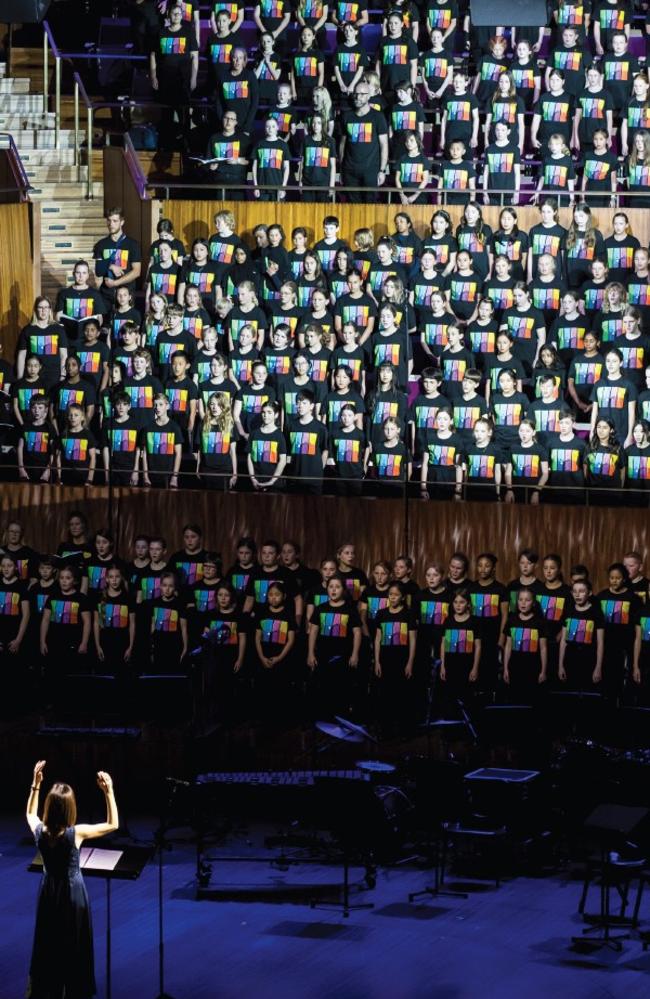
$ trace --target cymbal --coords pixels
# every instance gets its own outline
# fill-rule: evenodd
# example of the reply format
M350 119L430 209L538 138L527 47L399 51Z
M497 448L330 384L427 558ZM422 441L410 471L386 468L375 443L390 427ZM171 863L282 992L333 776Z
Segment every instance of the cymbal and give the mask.
M332 738L342 741L357 743L364 741L364 737L357 732L328 721L316 721L316 728L324 734Z
M341 727L357 733L363 739L375 742L377 741L365 728L360 725L354 723L347 719L340 716L335 716L336 721L341 725Z

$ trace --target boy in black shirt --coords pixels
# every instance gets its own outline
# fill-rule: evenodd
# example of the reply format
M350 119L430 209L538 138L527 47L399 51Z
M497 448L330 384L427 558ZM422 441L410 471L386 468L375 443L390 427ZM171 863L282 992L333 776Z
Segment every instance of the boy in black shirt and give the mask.
M294 480L292 484L294 491L318 495L323 492L323 473L327 460L327 432L323 424L314 418L315 400L312 392L303 391L298 394L296 405L298 417L288 434L289 474Z

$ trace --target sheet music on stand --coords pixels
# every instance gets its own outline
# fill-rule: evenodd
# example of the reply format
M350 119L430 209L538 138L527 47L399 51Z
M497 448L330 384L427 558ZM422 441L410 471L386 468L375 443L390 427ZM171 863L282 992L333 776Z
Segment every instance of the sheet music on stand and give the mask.
M82 848L80 852L80 869L88 870L114 871L118 863L123 855L123 851L97 848Z

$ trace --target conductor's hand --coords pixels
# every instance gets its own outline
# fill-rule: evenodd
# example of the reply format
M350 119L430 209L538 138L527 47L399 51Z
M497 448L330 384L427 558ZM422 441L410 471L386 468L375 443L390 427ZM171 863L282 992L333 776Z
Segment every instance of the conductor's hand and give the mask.
M46 763L46 760L40 760L35 764L33 772L33 778L32 782L34 786L38 787L41 785L43 778L43 774Z
M100 789L106 794L112 793L113 789L113 782L111 777L108 773L99 771L97 774L97 782Z

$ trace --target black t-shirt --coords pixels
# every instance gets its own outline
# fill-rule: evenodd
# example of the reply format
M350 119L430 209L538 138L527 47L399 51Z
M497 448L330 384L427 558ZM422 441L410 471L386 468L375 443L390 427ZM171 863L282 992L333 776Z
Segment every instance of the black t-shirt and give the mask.
M349 597L354 601L358 601L363 591L368 585L368 579L364 571L357 567L352 567L348 570L337 569L337 574L343 581Z
M175 596L168 600L160 596L150 602L148 609L154 637L159 640L179 642L181 638L181 621L187 619L187 613L185 603L181 598Z
M543 180L543 192L559 192L568 191L570 181L575 181L575 172L571 156L569 154L558 156L547 155L543 157L540 174Z
M619 441L623 442L627 438L628 430L628 404L637 399L637 391L632 382L625 378L612 379L605 375L593 387L590 398L598 406L598 418L610 419L614 424Z
M319 421L313 419L306 423L296 422L288 432L288 453L290 460L290 475L295 476L309 478L321 479L323 475L322 454L327 448L327 431L324 425Z
M616 239L613 235L604 240L604 248L608 270L607 281L617 281L626 284L634 269L633 266L634 252L640 245L638 238L627 233L622 240Z
M267 401L276 401L276 392L268 385L258 387L252 384L245 385L237 392L234 400L241 403L240 421L244 429L248 433L258 428L261 423L261 409Z
M605 368L604 359L600 353L588 358L583 351L575 355L570 363L567 378L573 381L576 391L580 399L585 402L589 401L594 384L599 381Z
M73 354L78 360L82 379L89 382L97 393L103 375L104 365L110 360L110 351L106 343L98 340L93 345L83 342L73 350Z
M105 422L103 428L103 444L109 451L112 468L117 471L130 471L134 470L138 444L139 431L142 423L138 420L130 416L125 421L120 422L116 419Z
M386 119L382 113L371 109L365 114L360 116L354 112L347 112L343 115L342 130L346 140L345 145L343 167L368 172L378 172L380 163L380 147L379 136L388 134Z
M85 429L75 432L68 430L62 431L59 437L57 446L61 456L61 461L63 468L76 469L83 469L88 467L90 462L90 452L97 447L95 438L91 431Z
M234 425L228 430L222 430L213 424L207 428L197 421L195 432L195 448L200 455L201 467L212 471L233 474L233 465L230 448L240 440L239 433Z
M169 331L163 331L157 336L155 351L154 362L158 376L163 383L171 376L171 358L176 351L185 351L192 362L196 352L196 342L194 336L188 331L182 330L177 334L173 334Z
M477 618L470 614L467 620L459 622L452 611L444 622L442 639L448 680L450 679L449 671L455 669L472 669L477 642L481 640L481 623Z
M551 588L542 583L540 588L536 594L536 601L545 620L549 638L556 640L562 627L562 622L572 605L571 589L567 584L563 584L559 587Z
M239 637L246 633L246 621L239 610L222 611L216 608L212 610L207 610L200 615L200 622L205 634L214 645L218 647L218 654L220 658L225 657L229 660L237 660L239 653Z
M141 593L144 603L160 597L161 593L161 582L163 574L168 571L166 566L159 569L155 569L150 566L139 571L136 583L134 585L137 592Z
M573 124L574 104L574 97L566 92L555 96L549 92L542 94L535 108L535 113L539 115L541 119L538 135L538 141L542 144L542 149L546 149L551 135L558 134L562 136L568 146L570 142Z
M293 600L297 594L296 585L293 574L282 565L278 565L274 568L269 570L259 565L251 572L246 591L246 596L253 598L254 603L258 608L267 604L268 588L275 582L281 583L286 593L288 600Z
M488 171L488 187L494 189L514 191L516 187L515 167L520 164L520 156L518 148L511 141L505 145L490 144L485 150L486 164Z
M378 50L378 60L381 66L382 89L389 91L394 90L396 83L410 77L410 62L418 58L418 49L410 33L403 31L399 37L395 38L384 36Z
M175 459L175 446L183 444L183 437L181 429L174 421L169 420L163 425L157 424L155 420L144 426L140 433L140 445L147 453L147 466L150 472L171 472L173 468Z
M347 661L353 650L354 628L361 628L361 621L357 610L352 602L346 601L340 606L334 606L328 600L314 608L309 623L318 629L316 652L320 668L326 668L330 665L334 665L336 660L344 660L339 665L347 665Z
M303 146L302 157L303 166L302 183L306 186L314 186L319 187L328 186L330 181L331 163L336 157L336 147L333 139L326 136L317 142L311 137L306 138Z
M169 27L162 27L153 47L160 70L170 69L182 66L189 63L192 53L198 51L195 31L193 25L186 26L182 23L178 30L173 30Z
M547 637L545 621L533 605L533 613L530 618L522 618L519 612L509 614L504 630L505 636L511 640L510 668L514 668L515 672L513 679L517 680L516 673L518 668L535 664L535 668L540 664L542 643Z
M611 51L606 53L601 64L605 85L611 96L615 111L619 112L624 109L633 92L633 77L638 74L639 64L637 58L628 52L618 56Z
M622 643L630 641L633 633L633 625L638 615L640 604L631 588L615 594L607 588L595 595L594 600L599 604L603 618L606 637L619 639Z
M49 465L56 439L56 432L52 424L47 421L39 426L27 421L20 431L23 442L23 461L26 468L44 469Z
M278 609L273 609L267 606L259 609L255 619L255 628L261 633L260 637L263 654L266 658L280 655L290 639L292 632L294 636L297 629L295 618L288 606Z
M420 454L428 436L435 431L437 413L442 406L448 407L450 401L439 392L435 397L428 397L423 394L419 394L410 405L407 417L408 423L414 425L415 433L416 449Z
M11 582L6 582L0 577L0 643L7 643L15 638L20 626L22 615L22 601L28 601L27 586L25 582L18 578Z
M502 320L502 325L506 326L509 332L514 339L512 350L516 357L520 359L524 365L532 366L537 351L538 333L540 329L545 333L545 323L543 313L532 305L523 310L515 307L505 311Z
M76 383L72 383L65 379L56 390L52 393L54 405L58 416L64 415L71 405L75 405L80 406L84 410L95 403L95 392L93 387L89 382L82 380Z
M446 116L446 125L445 140L447 149L455 139L462 141L468 150L474 126L474 112L479 106L476 97L470 93L462 95L451 94L448 90L443 98L442 108Z
M208 157L220 160L215 171L211 175L213 183L230 181L239 183L245 180L247 169L246 165L232 164L226 161L232 159L247 159L250 146L250 139L242 131L236 130L232 135L227 136L222 132L217 132L211 136L208 145Z
M183 431L187 430L191 412L191 403L198 401L198 390L194 381L190 377L186 376L181 379L172 378L166 382L165 393L170 405L168 410L170 418L174 420Z
M104 592L97 600L95 610L98 616L100 629L106 632L127 634L130 626L130 615L135 614L135 598L124 590L119 595L113 597Z
M426 434L426 440L424 450L427 455L427 478L430 483L438 483L451 484L455 482L456 476L456 467L460 462L463 451L463 442L460 434L452 432L450 436L442 438L436 431Z
M255 476L263 479L272 478L281 457L287 453L285 436L279 429L275 429L270 433L265 433L259 428L252 430L248 440L246 449L251 458Z
M510 444L509 457L512 470L512 479L513 485L529 486L537 484L542 473L542 465L544 461L548 462L548 454L545 448L539 443L533 442L530 447L525 447L519 442L514 441Z
M377 480L383 484L390 485L400 485L408 479L408 453L404 444L399 439L394 447L388 447L384 441L373 444L372 461Z
M330 456L333 460L339 477L343 479L359 479L363 477L363 463L365 451L367 444L364 432L355 427L348 431L344 431L338 423L330 434L328 451Z
M358 42L353 45L342 44L337 47L334 53L334 65L338 70L345 86L349 85L360 68L366 68L368 65L368 56L362 42ZM347 5L341 4L342 8Z
M536 579L531 584L523 584L519 578L515 578L506 584L506 590L508 599L509 611L513 614L517 608L517 600L519 592L523 589L530 590L537 598L537 594L543 592L544 587L540 580Z
M41 376L45 384L49 386L58 381L60 377L61 367L60 350L68 348L68 339L63 326L57 323L51 323L44 329L31 323L22 329L17 344L17 351L26 351L27 355L32 354L38 356L43 366Z
M404 666L409 656L409 633L416 630L414 613L405 605L400 611L393 611L386 607L378 612L374 621L374 629L379 636L380 650L380 663L384 669Z
M549 454L549 467L550 471L549 484L555 486L584 486L584 474L583 467L588 444L582 439L574 435L570 441L562 441L558 435L552 435L547 442ZM562 502L562 494L558 494L558 501Z
M107 584L107 573L110 566L115 565L119 567L125 579L127 575L127 564L114 555L102 561L97 554L92 554L90 558L85 563L83 569L83 575L87 578L89 595L95 594L105 589Z
M289 153L286 143L280 139L263 139L258 141L252 151L251 158L257 165L257 177L260 184L275 186L279 187L283 184L284 166L287 160Z
M209 260L203 264L198 264L191 256L182 265L180 277L180 283L186 285L190 284L196 286L200 292L203 305L208 311L211 307L216 289L219 284L219 273L214 261ZM194 334L191 340L195 340Z
M102 278L111 277L110 267L120 268L123 272L127 272L132 268L133 264L141 262L141 252L139 244L132 238L124 234L116 240L109 236L104 237L95 244L93 251L93 257L95 261L95 272L97 276ZM102 296L109 301L113 302L115 295L115 289L102 284ZM135 288L135 281L125 286L134 294Z
M58 292L54 311L63 313L62 321L66 324L69 333L74 338L78 337L79 325L84 323L90 317L102 316L111 310L99 292L93 288L79 289L70 287L62 289Z
M646 334L642 334L638 337L630 338L624 335L615 340L615 347L622 353L623 357L621 372L626 379L634 385L638 392L645 387L645 371L650 355L650 337Z
M492 638L496 638L495 632L500 630L502 604L509 602L506 587L501 583L495 580L485 586L476 581L469 586L469 590L472 616L480 620L483 633L491 632Z
M48 643L51 636L63 640L67 640L73 643L81 642L83 627L83 614L91 612L91 604L89 598L80 592L75 592L64 594L57 585L56 591L47 597L44 610L50 610L50 621L48 633Z
M529 403L526 395L517 391L507 396L500 392L494 393L491 397L490 408L494 419L496 439L498 443L509 446L516 444L519 440L518 428L522 420L527 414Z
M130 397L130 409L129 418L135 422L139 429L151 421L153 417L153 400L155 395L162 392L162 385L158 378L148 375L143 378L130 377L125 380L123 387L124 392Z
M605 628L602 613L595 599L587 609L579 609L572 605L564 618L562 623L566 645L565 666L578 665L586 665L594 667L597 659L597 631Z

